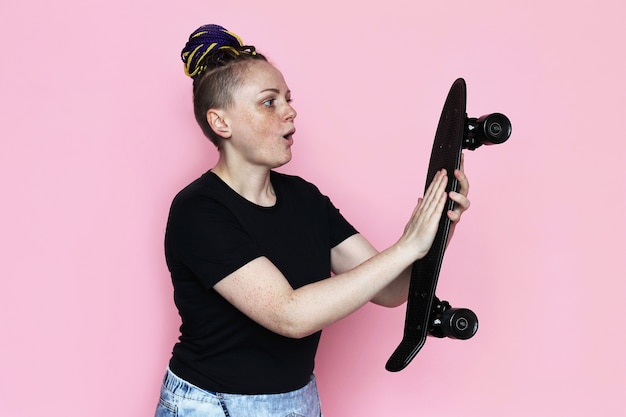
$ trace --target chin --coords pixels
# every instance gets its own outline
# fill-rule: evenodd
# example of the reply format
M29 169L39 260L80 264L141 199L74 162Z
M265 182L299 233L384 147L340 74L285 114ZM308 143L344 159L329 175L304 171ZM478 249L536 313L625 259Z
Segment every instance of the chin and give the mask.
M277 168L285 165L291 161L292 157L291 153L288 154L290 155L285 155L284 157L277 161L274 167L275 168Z

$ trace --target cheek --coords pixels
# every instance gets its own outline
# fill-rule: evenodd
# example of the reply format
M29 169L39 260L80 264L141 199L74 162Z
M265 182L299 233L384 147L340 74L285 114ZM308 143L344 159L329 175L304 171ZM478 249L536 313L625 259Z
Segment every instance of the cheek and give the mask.
M276 132L277 126L270 117L263 117L262 115L248 114L245 121L250 131L254 133L259 136L264 136ZM255 140L259 140L264 139L261 137L256 137Z

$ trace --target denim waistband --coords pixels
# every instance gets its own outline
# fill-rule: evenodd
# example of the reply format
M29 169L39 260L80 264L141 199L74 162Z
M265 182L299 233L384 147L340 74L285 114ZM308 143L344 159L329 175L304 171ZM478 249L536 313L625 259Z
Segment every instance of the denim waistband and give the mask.
M177 410L178 414L182 410L200 410L208 416L240 416L269 417L279 415L321 417L319 397L314 374L312 375L308 384L299 389L285 393L275 394L256 394L252 395L223 393L207 391L189 383L176 375L168 368L164 378L158 410Z
M218 398L231 397L236 397L242 395L249 397L253 397L264 398L270 396L280 396L285 399L296 398L301 396L306 391L316 390L316 382L315 375L312 374L308 384L301 388L290 392L275 394L258 394L254 395L242 394L234 394L222 393L206 390L198 387L177 376L168 367L163 382L163 386L175 394L185 398L201 400L208 395Z
M185 398L195 400L205 400L207 396L213 396L218 397L217 393L200 388L175 375L168 367L163 381L163 386L176 395Z

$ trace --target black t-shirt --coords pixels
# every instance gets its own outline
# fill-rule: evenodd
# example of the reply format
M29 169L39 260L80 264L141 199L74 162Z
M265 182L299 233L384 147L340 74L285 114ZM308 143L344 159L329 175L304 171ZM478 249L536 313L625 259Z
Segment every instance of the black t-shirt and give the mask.
M315 186L298 177L271 171L271 180L277 200L273 207L262 207L248 201L233 190L210 170L181 191L172 202L165 238L166 259L172 278L175 302L182 320L180 341L174 346L170 367L175 374L195 385L210 391L245 394L279 393L295 390L307 384L313 371L315 355L321 332L301 339L288 338L269 331L246 316L221 297L213 288L218 281L258 257L265 256L281 271L294 289L330 277L330 249L357 232L343 217L326 196L322 195Z

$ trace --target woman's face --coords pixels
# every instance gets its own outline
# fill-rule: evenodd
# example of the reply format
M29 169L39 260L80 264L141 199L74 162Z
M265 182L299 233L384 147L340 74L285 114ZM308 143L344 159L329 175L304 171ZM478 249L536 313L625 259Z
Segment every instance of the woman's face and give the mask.
M291 94L281 73L267 61L251 61L243 76L243 82L232 91L233 105L224 110L224 119L229 123L231 136L224 142L224 149L239 158L243 162L266 167L270 169L283 165L291 160L291 147L293 143L293 135L295 131L294 122L297 113L290 103L291 99Z

